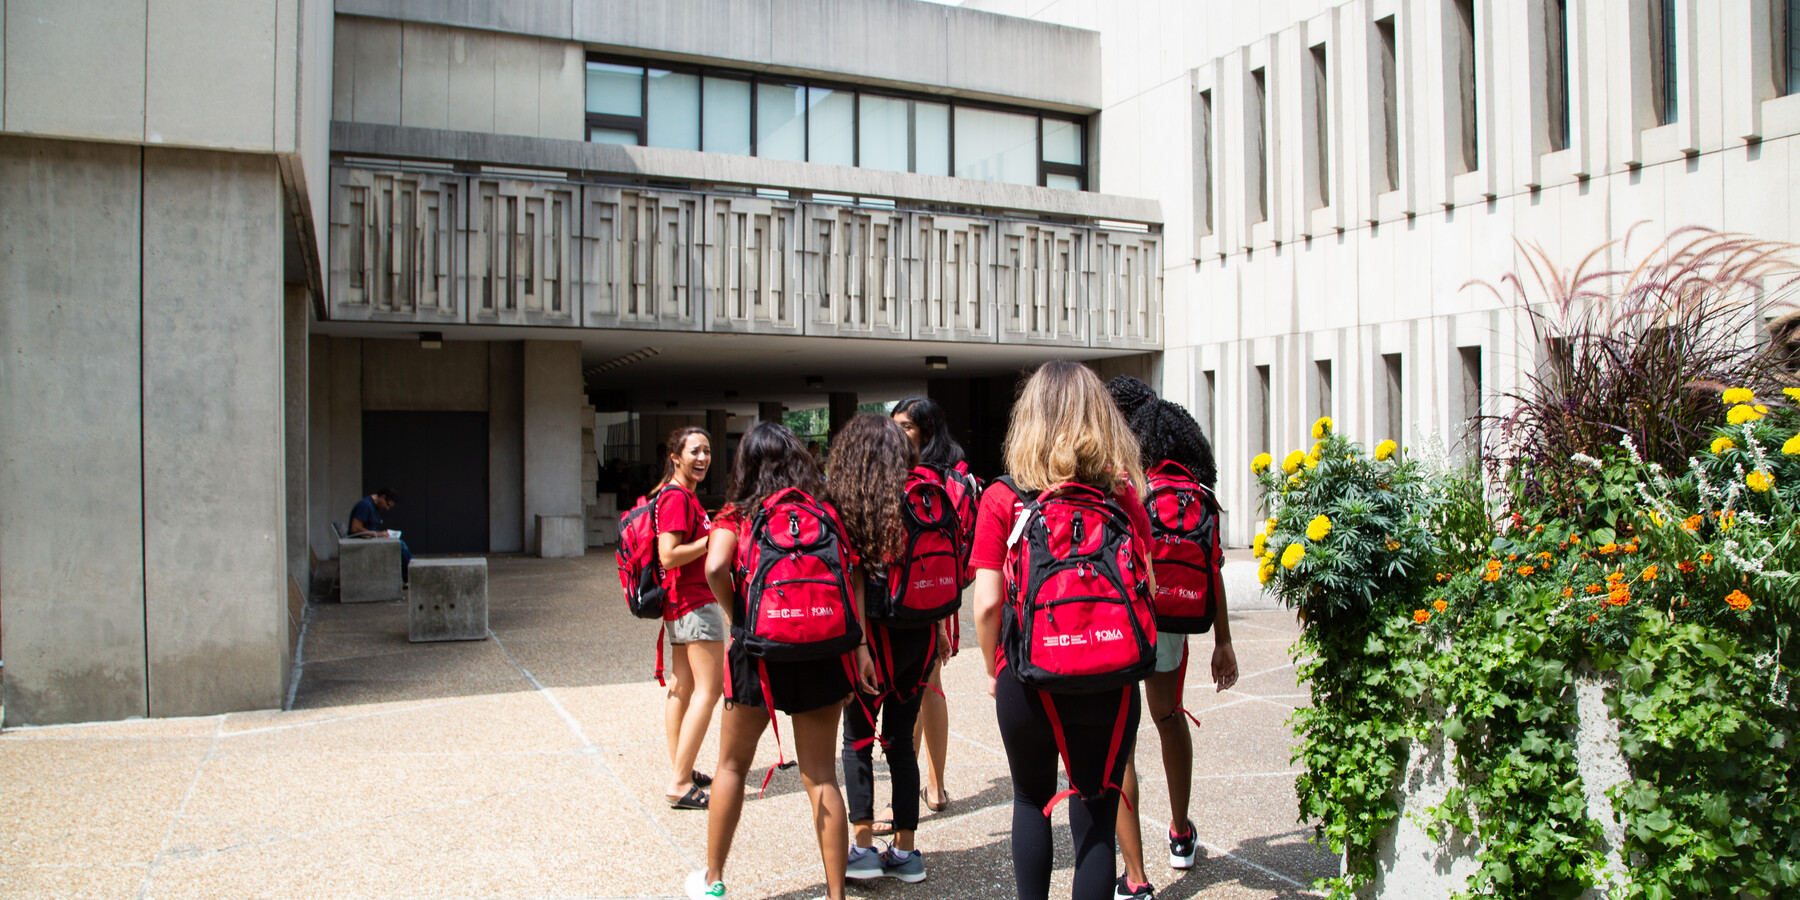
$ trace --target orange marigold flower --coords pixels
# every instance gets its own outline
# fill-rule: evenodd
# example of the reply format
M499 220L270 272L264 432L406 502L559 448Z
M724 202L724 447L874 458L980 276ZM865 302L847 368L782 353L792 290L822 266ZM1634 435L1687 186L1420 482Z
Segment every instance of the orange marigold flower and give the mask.
M1617 544L1613 542L1608 542L1596 548L1595 552L1605 555L1609 555L1616 552L1619 548Z
M1499 580L1502 576L1502 571L1497 569L1492 569L1483 574L1483 580L1491 583Z
M1541 534L1544 530L1544 525L1540 524L1534 525L1533 532L1535 534Z
M1623 606L1632 598L1628 588L1622 584L1614 586L1608 593L1607 602L1616 606Z
M1734 590L1725 598L1725 602L1734 610L1739 612L1743 612L1749 609L1751 605L1751 598L1745 594L1740 590Z
M1659 572L1659 566L1652 564L1644 569L1640 575L1640 579L1644 581L1653 581L1657 579Z
M1703 564L1710 564L1713 560L1713 556L1709 553L1703 553L1700 558L1700 562Z
M1624 547L1625 552L1629 554L1634 554L1638 552L1639 546L1634 540L1633 542L1626 544Z
M1697 531L1704 521L1703 515L1696 514L1690 516L1683 521L1682 528L1691 533Z
M1585 589L1588 593L1593 594L1601 593L1607 589L1598 584L1588 584Z
M1510 554L1506 557L1508 562L1514 561L1518 558L1516 554Z
M1682 560L1677 565L1678 570L1684 573L1693 573L1697 568L1691 560Z
M1581 536L1572 533L1568 538L1569 543L1579 545L1581 542Z
M1532 566L1526 565L1528 566L1522 566L1517 569L1518 574L1522 576L1529 576L1535 574L1536 569Z
M1544 551L1537 554L1541 560L1547 563L1551 562L1553 559L1553 554L1547 551Z
M1414 621L1420 624L1426 623L1429 619L1431 614L1426 609L1417 609L1413 615Z
M1445 611L1448 605L1446 601L1440 598L1433 603L1433 607L1437 612L1441 613Z
M1596 614L1589 614L1586 621L1590 624L1596 624L1599 620L1599 616Z
M1565 587L1562 591L1562 596L1566 599L1572 597L1574 590L1572 587Z
M1391 552L1400 549L1402 545L1399 541L1389 538L1384 545L1386 549Z
M1435 578L1438 583L1442 583L1448 580L1449 576L1445 573L1437 573Z
M1615 584L1623 581L1625 577L1622 572L1613 571L1606 574L1605 579L1610 585Z

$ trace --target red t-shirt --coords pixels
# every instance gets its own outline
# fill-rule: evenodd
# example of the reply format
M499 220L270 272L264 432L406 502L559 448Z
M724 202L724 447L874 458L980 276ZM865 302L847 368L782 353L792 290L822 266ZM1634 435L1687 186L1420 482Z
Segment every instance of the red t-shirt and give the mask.
M659 533L678 533L678 543L687 543L710 534L713 524L693 492L674 483L657 495L655 515ZM671 621L715 600L705 577L705 553L676 570L670 600L664 607L664 618Z
M983 493L978 511L970 564L972 568L1002 570L1007 556L1007 540L1023 505L1016 494L1003 482L996 480ZM1114 494L1114 499L1123 509L1130 523L1134 538L1147 552L1152 540L1149 517L1134 487L1129 481L1121 481ZM1003 647L996 647L996 671L1004 670L1005 666Z

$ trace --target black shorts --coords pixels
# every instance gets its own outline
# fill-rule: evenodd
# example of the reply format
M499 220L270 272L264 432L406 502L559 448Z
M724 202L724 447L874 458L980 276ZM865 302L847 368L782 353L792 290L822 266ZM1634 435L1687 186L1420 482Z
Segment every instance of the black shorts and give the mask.
M725 701L730 704L764 708L764 689L759 676L759 668L766 669L769 683L768 689L776 709L791 715L835 705L849 696L853 686L842 657L834 657L813 661L788 661L768 662L761 666L742 649L739 630L734 627L727 648Z

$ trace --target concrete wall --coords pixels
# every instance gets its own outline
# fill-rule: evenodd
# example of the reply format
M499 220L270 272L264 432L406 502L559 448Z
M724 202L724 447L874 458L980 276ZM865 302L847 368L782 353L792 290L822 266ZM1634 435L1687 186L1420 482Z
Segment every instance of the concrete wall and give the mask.
M172 716L280 706L284 698L286 645L282 415L282 323L280 181L272 157L182 150L146 149L144 169L143 379L145 636L150 678L150 715Z
M6 370L0 380L0 549L4 577L7 724L215 712L280 705L287 669L286 555L280 180L272 157L0 137L0 311Z
M310 582L308 481L309 477L309 346L308 323L310 298L306 289L298 285L286 285L284 298L282 330L283 349L284 461L284 493L286 533L285 557L288 575L302 592L308 591Z
M489 547L495 552L520 552L525 549L523 428L524 424L523 345L518 342L493 342L488 344L489 412Z
M308 342L308 475L307 484L308 506L308 538L311 556L320 560L336 558L336 539L329 526L335 517L348 512L348 506L339 514L331 505L332 494L331 389L333 383L332 360L333 339L322 335L310 335ZM310 583L301 586L311 595L314 589Z
M476 341L447 341L437 350L423 350L417 340L368 340L362 342L362 410L485 411L489 410L488 344Z
M615 51L730 64L760 70L821 73L842 80L929 89L975 97L1006 98L1071 110L1097 108L1101 58L1099 42L1091 32L965 9L900 0L516 0L503 4L447 4L430 0L337 0L338 13L555 39Z
M0 648L5 654L5 725L113 718L145 714L142 455L140 441L139 152L138 148L0 137L0 436L0 595L4 600Z
M575 341L524 341L523 346L523 435L522 442L524 547L534 547L536 531L535 518L540 515L580 515L584 509L580 489L580 410L585 404L582 387L580 343Z

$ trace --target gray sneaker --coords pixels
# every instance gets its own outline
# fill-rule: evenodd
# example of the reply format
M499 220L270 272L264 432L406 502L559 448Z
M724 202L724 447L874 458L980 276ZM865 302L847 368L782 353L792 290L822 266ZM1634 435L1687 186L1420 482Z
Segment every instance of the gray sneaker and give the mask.
M847 878L859 880L869 880L881 878L884 874L883 855L873 848L863 848L852 845L849 851L846 873Z
M916 883L925 880L926 874L921 851L914 850L903 861L897 857L894 850L891 846L880 854L881 875L896 878L906 883Z

